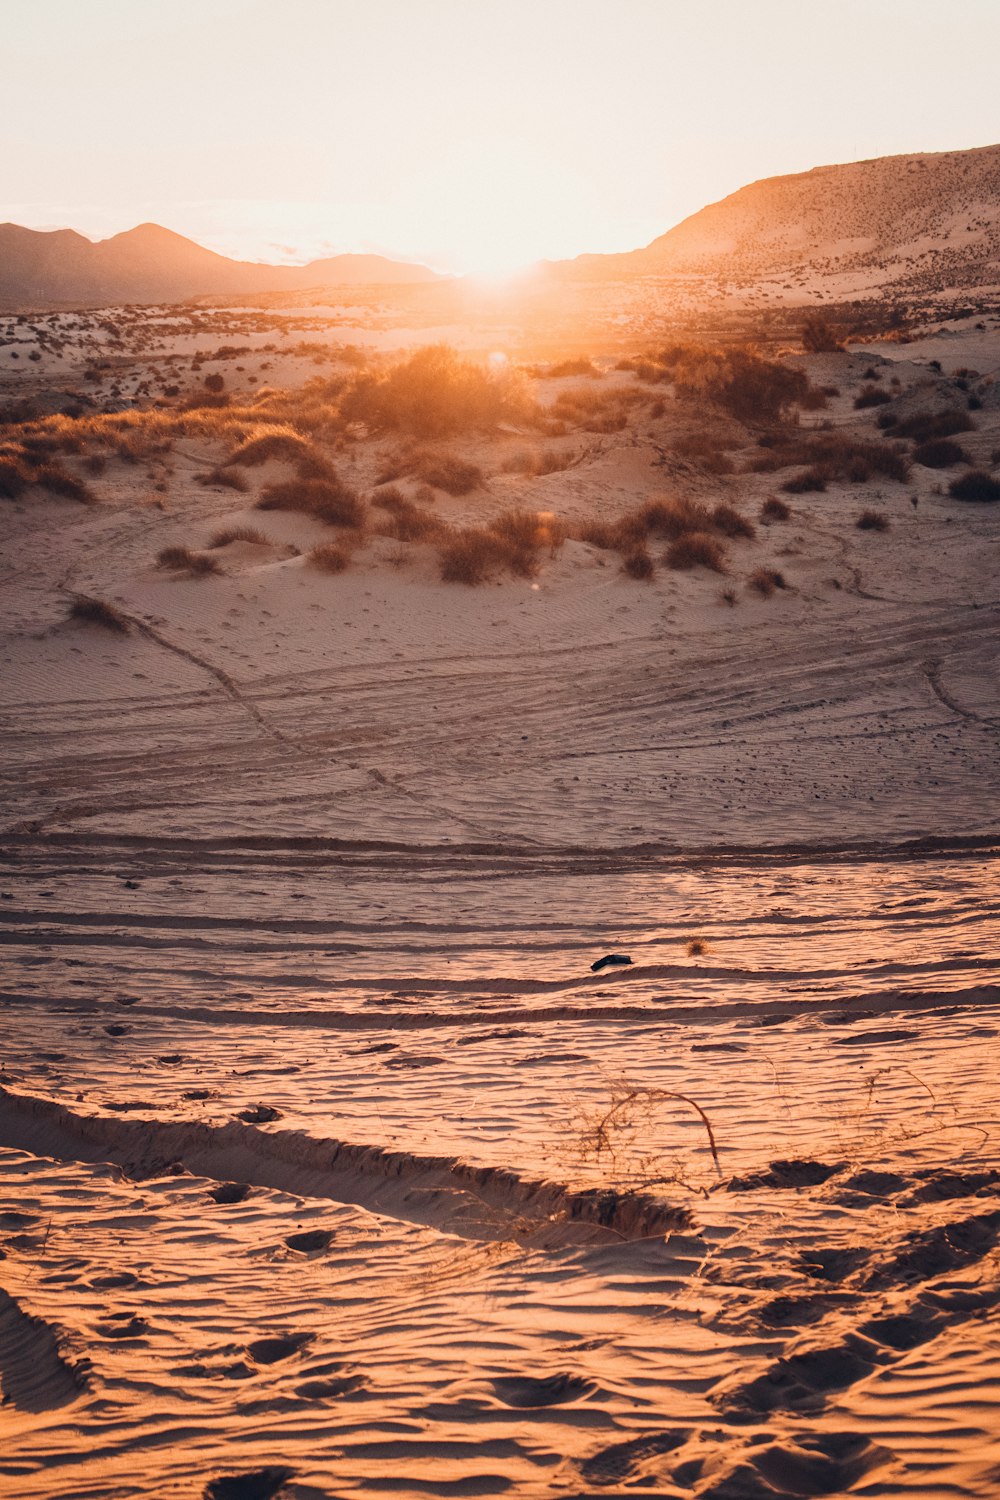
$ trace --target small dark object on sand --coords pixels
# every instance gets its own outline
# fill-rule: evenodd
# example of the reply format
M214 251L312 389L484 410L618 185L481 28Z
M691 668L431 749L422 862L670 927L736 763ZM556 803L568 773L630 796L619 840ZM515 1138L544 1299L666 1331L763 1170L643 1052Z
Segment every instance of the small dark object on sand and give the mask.
M123 882L124 888L134 890L139 888L139 883L131 879L128 879Z
M235 1475L221 1476L209 1482L204 1491L204 1500L271 1500L294 1475L295 1471L289 1468L273 1466L268 1468Z
M592 972L598 972L608 966L626 966L632 963L630 956L617 953L612 953L604 956L590 965Z
M246 1123L257 1124L269 1122L281 1118L281 1111L272 1106L259 1104L238 1112L238 1118Z

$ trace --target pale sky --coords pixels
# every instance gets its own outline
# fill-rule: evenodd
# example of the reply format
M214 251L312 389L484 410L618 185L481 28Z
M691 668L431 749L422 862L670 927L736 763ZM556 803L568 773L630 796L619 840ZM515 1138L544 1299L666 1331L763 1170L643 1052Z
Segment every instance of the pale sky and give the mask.
M4 83L0 129L0 218L39 228L72 227L96 239L153 219L217 250L244 258L299 261L344 251L375 251L459 271L501 271L536 259L636 248L703 206L761 177L880 155L966 148L1000 141L996 67L1000 56L1000 0L700 0L127 0L0 0Z

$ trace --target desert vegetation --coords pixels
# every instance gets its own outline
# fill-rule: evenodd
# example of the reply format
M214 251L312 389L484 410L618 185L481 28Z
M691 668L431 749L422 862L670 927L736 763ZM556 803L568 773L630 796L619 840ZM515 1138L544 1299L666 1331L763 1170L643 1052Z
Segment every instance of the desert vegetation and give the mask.
M157 567L167 571L199 578L221 573L222 569L218 559L204 553L197 552L184 545L172 545L159 550L156 559Z
M73 621L96 625L119 634L129 633L129 624L127 618L120 610L106 600L80 595L76 595L69 606L68 617Z
M948 492L951 497L963 501L989 503L1000 501L1000 482L987 471L975 468L951 482Z

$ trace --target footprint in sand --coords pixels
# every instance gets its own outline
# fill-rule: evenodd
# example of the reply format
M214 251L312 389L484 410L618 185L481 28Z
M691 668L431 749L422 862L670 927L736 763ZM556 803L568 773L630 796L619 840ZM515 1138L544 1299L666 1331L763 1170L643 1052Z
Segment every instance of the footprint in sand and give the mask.
M294 1475L295 1471L284 1467L270 1467L241 1474L221 1476L210 1481L203 1490L203 1500L273 1500Z
M265 1337L254 1341L246 1346L246 1353L253 1362L259 1365L271 1365L292 1357L311 1343L314 1336L311 1332Z
M131 1312L111 1315L106 1322L97 1325L96 1331L99 1337L112 1342L121 1342L135 1340L143 1337L149 1330L149 1326L143 1318Z
M244 1201L249 1195L251 1190L248 1184L230 1182L221 1184L209 1192L209 1196L218 1204L232 1204Z
M294 1233L285 1238L285 1243L290 1249L306 1254L313 1254L327 1249L334 1238L333 1232L324 1230L316 1229Z
M246 1123L257 1124L273 1121L282 1118L281 1111L272 1106L264 1105L254 1105L238 1113L238 1118Z
M495 1394L507 1406L522 1409L538 1408L566 1404L592 1395L597 1389L595 1382L569 1373L558 1373L547 1377L514 1376L497 1378L492 1383Z

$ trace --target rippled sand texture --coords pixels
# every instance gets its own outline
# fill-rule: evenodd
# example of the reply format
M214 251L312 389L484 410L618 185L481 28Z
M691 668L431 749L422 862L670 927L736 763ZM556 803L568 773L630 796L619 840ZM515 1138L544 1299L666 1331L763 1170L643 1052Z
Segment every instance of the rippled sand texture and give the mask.
M190 476L220 458L180 444L168 511L135 502L136 471L108 480L99 505L12 507L5 577L3 821L0 885L0 1493L9 1500L353 1500L373 1496L663 1497L753 1500L822 1495L994 1500L1000 1489L1000 918L997 507L960 508L933 490L933 470L886 494L796 496L793 522L745 543L743 571L780 559L790 587L728 607L715 576L661 572L646 586L575 541L536 580L449 590L422 560L397 567L375 549L335 578L275 549L210 579L173 581L151 564L164 542L204 539L250 500L196 486ZM664 449L635 427L600 439L584 465L538 478L531 503L578 515L635 504L666 482ZM67 591L112 597L133 625L121 638L65 620ZM771 475L694 476L696 493L758 509ZM852 513L864 497L893 518L886 534L858 531ZM495 460L480 509L509 501L515 481ZM266 515L305 548L305 521ZM591 973L593 960L614 951L633 962Z

